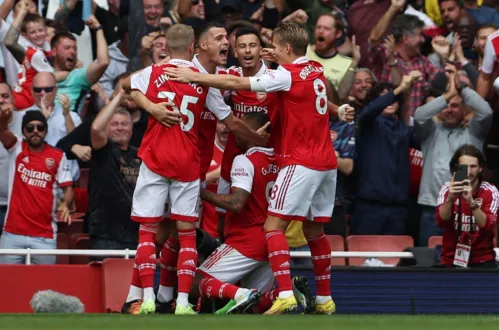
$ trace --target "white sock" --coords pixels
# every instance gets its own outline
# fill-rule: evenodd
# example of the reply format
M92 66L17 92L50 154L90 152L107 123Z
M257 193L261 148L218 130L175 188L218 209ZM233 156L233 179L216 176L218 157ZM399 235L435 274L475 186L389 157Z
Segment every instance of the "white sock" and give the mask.
M286 299L292 296L293 296L293 291L291 290L285 290L287 291L283 291L279 292L278 298L279 297L281 299Z
M329 301L330 300L332 300L332 297L330 296L316 296L315 302L317 303L315 304L323 304Z
M174 287L169 287L161 285L160 284L157 297L158 301L164 303L173 300L174 292Z
M126 302L129 302L134 300L138 300L143 298L143 289L132 285L131 284L128 295L126 299Z
M144 292L144 299L142 300L146 301L151 300L155 301L155 296L153 287L143 288Z
M250 290L243 288L239 288L236 292L234 299L237 301L238 300L244 295L250 291Z
M189 304L188 297L188 293L178 293L177 299L176 301L177 305L182 305L180 306L187 307Z

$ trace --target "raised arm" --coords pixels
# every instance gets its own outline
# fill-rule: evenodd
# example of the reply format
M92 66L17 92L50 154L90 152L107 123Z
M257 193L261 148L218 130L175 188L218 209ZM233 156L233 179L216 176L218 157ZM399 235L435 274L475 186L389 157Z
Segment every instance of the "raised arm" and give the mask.
M91 145L93 149L101 149L106 145L108 141L108 137L106 132L107 126L110 121L124 94L124 91L120 91L110 102L110 103L103 108L99 113L93 122L91 126Z
M470 121L470 130L472 134L478 137L486 137L489 131L492 121L493 111L488 102L485 101L480 95L470 88L467 87L462 90L461 95L465 104L469 105L474 111L474 115Z
M54 21L59 21L66 22L70 14L75 7L78 0L63 0L65 1L61 3L54 16Z
M15 3L15 0L4 0L0 6L0 23L1 25L1 21L5 19L9 14L13 8Z
M387 30L391 22L396 15L400 13L405 5L405 0L392 0L391 5L387 11L373 28L369 36L369 42L372 44L376 44L380 42L383 36Z
M12 117L13 107L11 104L5 104L0 107L0 141L5 148L6 149L11 148L17 139L16 137L8 127L10 121Z
M87 26L91 29L96 31L97 49L97 59L89 65L86 73L88 82L92 85L99 81L99 80L104 73L109 64L110 61L108 49L108 46L102 27L96 18L92 15L86 22Z
M10 27L7 33L4 41L7 48L12 54L18 63L23 63L25 56L25 48L18 42L20 34L20 30L24 19L28 12L28 8L26 2L23 0L21 3L19 11L15 18L13 23Z
M490 36L485 45L484 55L481 68L480 67L480 72L477 83L477 92L482 98L486 98L488 94L492 84L492 73L497 60L497 58L494 46L493 45Z

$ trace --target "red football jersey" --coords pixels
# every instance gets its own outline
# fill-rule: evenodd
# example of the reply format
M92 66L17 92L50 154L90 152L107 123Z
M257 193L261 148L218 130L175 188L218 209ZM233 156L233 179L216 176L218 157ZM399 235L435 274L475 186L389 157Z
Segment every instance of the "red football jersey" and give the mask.
M482 182L479 188L474 193L474 199L486 216L486 226L480 229L476 223L475 219L469 206L465 199L461 197L456 199L453 205L453 220L445 221L440 217L439 210L445 202L449 193L449 184L447 183L441 188L437 204L436 219L439 226L444 229L442 246L441 263L451 265L453 264L456 246L459 243L471 246L471 252L469 262L471 264L495 260L495 256L493 242L496 225L499 202L499 193L496 187L487 182ZM461 230L458 229L459 221L459 205L461 205ZM461 233L461 237L457 236Z
M203 201L203 210L201 223L200 227L214 238L218 238L218 217L215 206L207 201ZM224 148L215 142L214 145L213 159L212 160L208 172L212 172L221 166L223 154L224 154ZM213 184L207 185L206 189L216 194L218 185L216 180Z
M487 74L491 74L493 71L496 64L499 59L499 30L497 30L490 35L489 36L485 46L484 55L482 63L480 70Z
M330 137L328 103L326 88L326 79L323 73L324 69L320 63L309 60L305 57L301 57L290 64L282 65L276 70L269 70L259 77L250 77L251 89L255 91L279 92L282 106L280 112L283 135L281 145L282 157L279 162L282 167L290 165L300 165L315 170L328 170L337 168L337 161Z
M275 155L273 149L259 147L255 147L250 149L243 155L236 156L231 171L231 187L243 189L251 194L244 208L239 213L227 212L224 231L225 238L225 242L247 257L257 260L268 260L265 235L263 227L267 217L267 212L269 196L271 190L277 177L279 169L275 162Z
M212 95L214 100L213 104L207 104L206 108L203 109L201 113L201 121L199 133L199 147L201 160L200 167L200 173L201 181L205 181L206 175L210 167L210 164L213 158L214 143L215 139L217 119L212 113L214 109L218 109L220 111L225 111L230 113L231 109L225 102L221 91L217 89L209 88L209 91ZM199 61L196 54L193 59L193 63L201 73L209 73L203 67ZM217 66L216 70L216 74L226 74L225 70ZM223 119L217 118L221 120Z
M150 100L155 103L163 102L167 99L175 103L177 111L182 114L183 122L170 128L165 127L152 116L149 116L147 129L144 135L138 154L147 167L157 174L172 179L184 182L190 182L199 179L201 140L198 145L198 139L201 122L199 118L206 104L212 103L207 87L193 83L187 84L170 81L164 71L165 67L186 66L198 72L192 62L177 59L173 59L166 65L153 65L131 76L131 85L132 89L141 91ZM210 105L218 118L224 119L228 114L223 108L219 110Z
M34 47L27 47L24 60L19 69L17 83L13 90L14 102L14 107L19 110L29 108L35 103L32 95L32 82L35 75L39 72L53 72L54 70L47 60L47 57L50 53Z
M12 146L8 147L10 163L9 168L9 187L10 191L7 211L4 228L5 231L13 234L54 239L57 233L56 212L56 187L65 187L73 185L71 172L65 154L58 149L46 144L40 152L34 152L28 149L26 142L18 138Z
M422 152L413 148L409 148L410 166L410 171L409 194L411 198L417 198L419 194L419 188L422 175L423 159Z
M265 112L269 117L271 121L271 133L268 146L274 149L274 152L278 155L280 154L281 128L278 112L280 101L277 93L255 92L239 90L241 91L231 91L232 107L234 115L241 118L246 114L253 112ZM234 134L229 133L227 143L222 161L221 173L221 177L230 183L230 172L234 158L242 152L236 147L236 138ZM241 67L232 67L228 69L227 73L236 76L243 77L243 75ZM267 68L262 62L261 70L254 76L258 77L266 72Z

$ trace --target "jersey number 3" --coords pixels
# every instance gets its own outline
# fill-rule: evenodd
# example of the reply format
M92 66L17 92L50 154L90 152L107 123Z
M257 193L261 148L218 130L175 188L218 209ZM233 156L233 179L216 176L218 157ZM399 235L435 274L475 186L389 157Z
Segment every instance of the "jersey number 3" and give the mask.
M195 116L192 111L188 109L190 104L195 104L198 102L199 98L191 96L183 95L180 108L179 110L177 106L173 106L173 110L178 113L179 111L183 115L187 117L187 122L184 123L183 120L180 124L182 131L188 132L194 125ZM161 99L167 99L173 103L176 95L174 92L158 92L157 97Z

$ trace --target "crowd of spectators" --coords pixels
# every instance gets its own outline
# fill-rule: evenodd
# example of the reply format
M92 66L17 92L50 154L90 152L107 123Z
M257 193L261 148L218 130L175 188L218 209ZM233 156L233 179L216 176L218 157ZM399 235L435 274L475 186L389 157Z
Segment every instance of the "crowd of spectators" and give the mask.
M234 54L236 31L242 27L253 26L259 30L265 47L270 47L272 31L279 21L292 21L304 26L309 34L308 58L321 63L328 81L331 100L336 104L348 103L357 110L354 124L331 119L331 139L336 151L339 172L333 219L326 229L326 234L349 235L411 235L419 246L427 246L429 237L442 234L437 217L437 203L441 187L452 178L449 164L454 153L465 144L474 146L485 155L489 166L483 173L489 183L497 184L499 167L499 96L492 84L499 75L499 65L484 62L487 42L499 27L499 4L492 0L105 0L90 2L92 15L84 17L89 2L76 0L0 0L0 107L12 106L14 112L8 128L18 136L24 135L23 115L31 110L40 111L47 120L46 142L63 150L74 184L78 182L81 169L89 169L88 208L77 210L85 213L85 231L89 233L93 249L134 249L137 245L137 227L130 219L131 201L140 163L137 153L149 118L120 87L130 73L167 58L165 30L172 24L181 23L192 26L196 32L207 22L218 21L225 25L229 43L228 66L239 65ZM12 183L9 177L10 154L0 145L0 225L4 222ZM213 190L220 174L220 163L228 129L218 124L213 163L207 176L207 185ZM201 228L214 237L218 236L215 210L205 205L206 212L200 223ZM307 243L299 231L301 223L295 222L287 231L290 247L298 249ZM403 76L416 71L421 78L410 87L404 85ZM24 204L22 213L38 213L36 204ZM56 194L64 207L67 197L60 191ZM19 220L10 209L6 222ZM34 233L17 232L12 234L38 236ZM74 201L69 207L73 213L76 209Z

